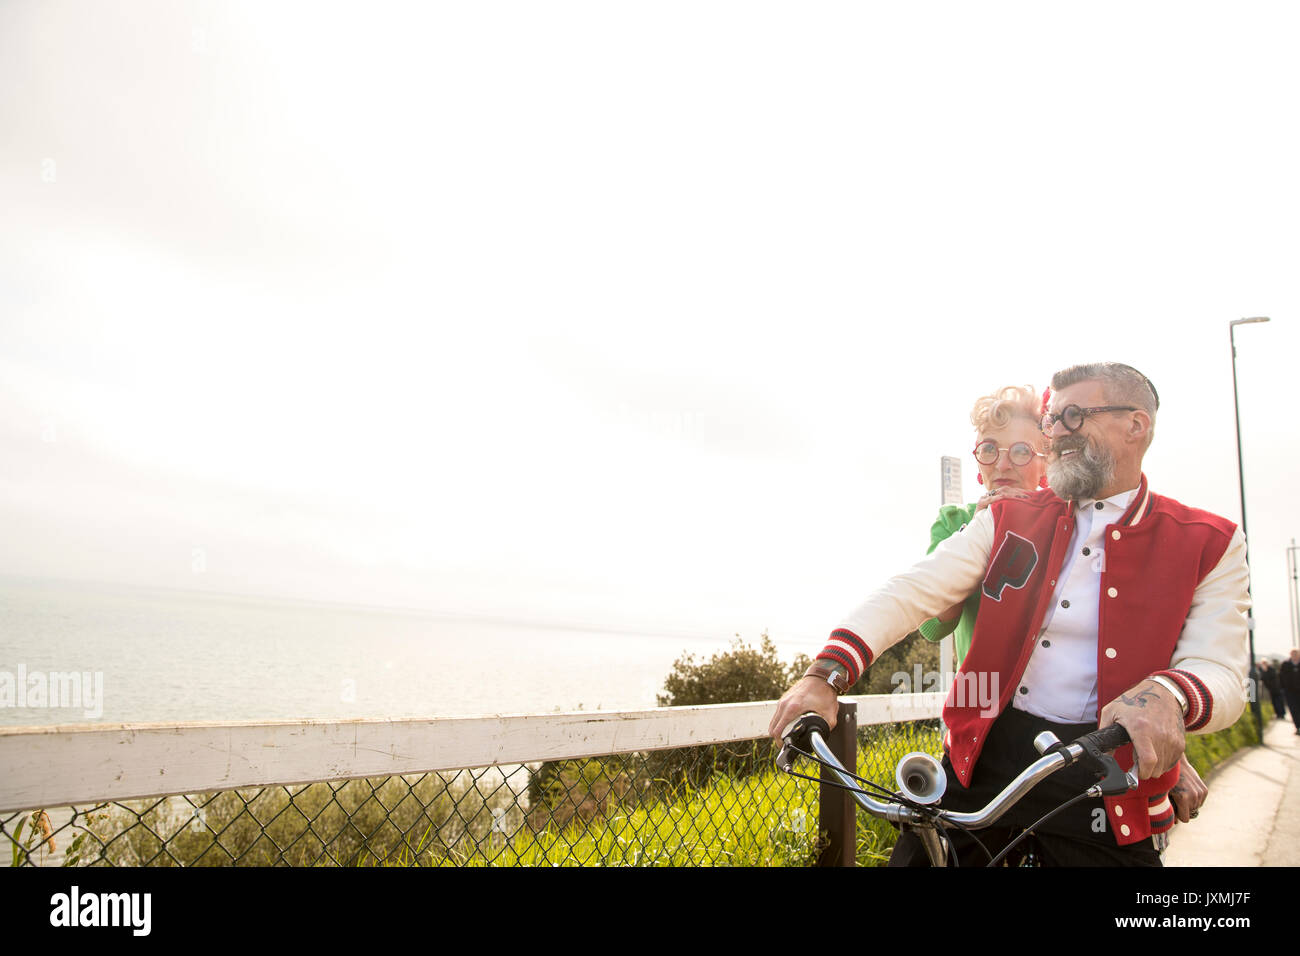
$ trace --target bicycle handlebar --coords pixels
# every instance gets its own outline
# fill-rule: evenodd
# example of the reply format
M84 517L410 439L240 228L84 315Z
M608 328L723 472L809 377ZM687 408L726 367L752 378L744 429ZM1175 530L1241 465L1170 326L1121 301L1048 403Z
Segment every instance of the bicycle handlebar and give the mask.
M955 826L974 829L992 825L1042 779L1067 766L1084 760L1103 778L1088 791L1097 795L1117 795L1138 786L1132 772L1124 773L1107 752L1129 742L1129 735L1121 725L1114 724L1082 736L1066 745L1049 734L1040 735L1035 744L1044 755L1024 770L981 810L972 812L931 811L923 813L909 806L877 800L862 792L859 782L847 773L825 741L830 725L815 712L803 715L787 729L776 764L784 771L791 773L795 749L812 751L820 762L829 768L852 793L859 805L874 815L896 823L919 823L937 814L942 820Z

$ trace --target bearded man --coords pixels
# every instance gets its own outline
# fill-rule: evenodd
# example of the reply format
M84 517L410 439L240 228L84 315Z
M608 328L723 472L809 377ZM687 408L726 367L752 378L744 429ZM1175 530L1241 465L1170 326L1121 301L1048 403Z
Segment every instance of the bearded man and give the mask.
M1248 686L1248 575L1242 531L1227 520L1151 492L1140 465L1154 433L1158 396L1148 378L1126 364L1102 363L1070 367L1053 376L1051 401L1041 424L1049 440L1048 491L994 502L918 564L874 593L837 629L806 675L783 696L768 731L776 738L800 714L814 710L834 726L838 694L848 690L874 658L927 619L981 589L982 599L972 643L944 708L946 793L940 805L963 812L981 808L1035 758L1032 739L1046 729L1065 741L1112 722L1124 725L1133 742L1115 752L1122 768L1135 764L1140 787L1124 795L1078 801L1034 829L1042 861L1050 865L1161 865L1154 837L1173 826L1175 811L1169 800L1188 733L1206 733L1231 725L1243 712ZM950 834L961 865L979 865L1043 815L1081 793L1094 780L1078 765L1050 776L975 842L957 831ZM919 839L905 832L890 865L925 865ZM967 686L995 687L996 702L968 700L958 691Z

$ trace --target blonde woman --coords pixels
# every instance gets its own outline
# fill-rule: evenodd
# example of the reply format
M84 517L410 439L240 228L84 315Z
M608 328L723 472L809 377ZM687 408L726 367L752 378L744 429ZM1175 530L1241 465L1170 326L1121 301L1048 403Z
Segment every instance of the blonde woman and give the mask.
M1045 439L1041 430L1042 400L1031 386L1005 386L976 400L970 416L975 430L974 456L978 467L978 480L987 492L976 502L966 506L944 505L932 527L929 551L970 522L977 512L999 497L1024 497L1034 490L1047 486L1044 451ZM959 666L969 649L979 604L979 594L977 590L964 603L958 604L920 626L919 633L929 641L937 642L953 632L956 659Z

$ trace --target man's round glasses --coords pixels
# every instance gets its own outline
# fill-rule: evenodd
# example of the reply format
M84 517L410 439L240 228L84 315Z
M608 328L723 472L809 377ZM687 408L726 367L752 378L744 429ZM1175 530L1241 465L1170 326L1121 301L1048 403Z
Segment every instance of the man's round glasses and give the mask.
M974 456L979 463L985 465L994 465L998 460L1000 453L1004 451L1008 453L1008 457L1012 464L1018 466L1027 465L1035 456L1042 455L1026 442L1015 442L1008 448L1000 448L994 440L987 439L977 443L973 451Z
M1097 413L1115 411L1127 411L1142 410L1134 406L1103 406L1082 408L1074 404L1066 406L1061 412L1054 414L1045 414L1041 421L1041 427L1044 435L1050 435L1057 421L1060 421L1069 432L1073 432L1079 429L1087 417Z

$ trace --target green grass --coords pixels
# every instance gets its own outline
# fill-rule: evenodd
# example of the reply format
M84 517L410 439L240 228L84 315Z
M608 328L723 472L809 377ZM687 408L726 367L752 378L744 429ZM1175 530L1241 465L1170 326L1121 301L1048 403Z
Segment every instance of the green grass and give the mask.
M805 866L815 860L817 831L816 785L773 771L737 781L722 775L672 801L619 812L584 826L548 827L538 832L520 832L490 858L480 850L463 859L446 858L442 862L453 865L530 866Z
M818 789L816 783L780 773L771 768L738 780L718 774L701 787L684 789L675 799L614 813L581 826L548 827L538 832L519 832L500 846L452 854L437 860L438 865L483 866L811 866L818 855ZM942 743L936 727L867 728L858 752L857 773L892 787L893 767L904 754L917 749L937 754ZM887 823L858 810L856 858L860 866L878 866L886 863L898 832ZM408 855L387 861L392 865L409 865L419 859Z

